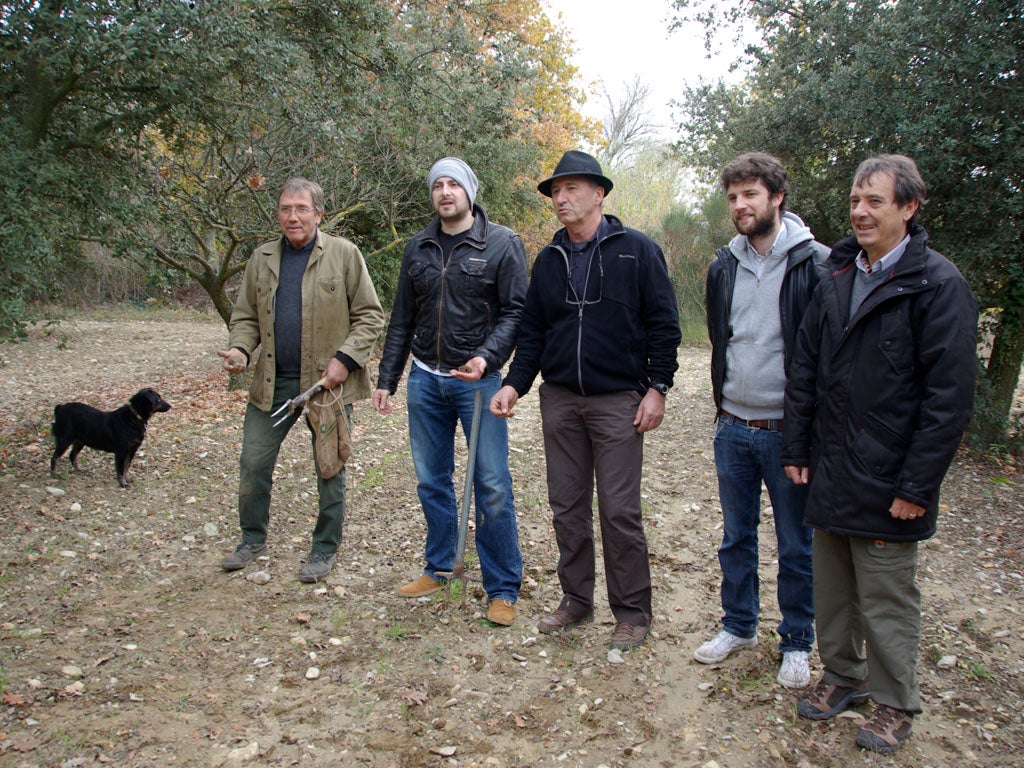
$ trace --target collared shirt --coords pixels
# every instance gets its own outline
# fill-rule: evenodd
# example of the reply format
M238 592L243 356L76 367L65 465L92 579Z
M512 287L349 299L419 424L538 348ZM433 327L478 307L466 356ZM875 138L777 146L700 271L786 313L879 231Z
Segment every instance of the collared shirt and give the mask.
M852 318L862 303L876 287L887 280L887 276L900 260L910 240L909 233L898 245L871 266L865 253L862 249L854 259L858 270L855 277L851 291L850 316Z
M866 254L863 250L859 252L855 260L858 269L865 274L872 274L886 271L894 267L901 257L910 241L910 236L908 233L895 247L872 265L870 264Z
M760 281L766 265L771 257L776 256L775 250L779 243L785 239L787 231L785 221L783 220L772 244L765 254L761 254L756 250L748 237L744 237L746 254L750 257L751 265L756 276Z

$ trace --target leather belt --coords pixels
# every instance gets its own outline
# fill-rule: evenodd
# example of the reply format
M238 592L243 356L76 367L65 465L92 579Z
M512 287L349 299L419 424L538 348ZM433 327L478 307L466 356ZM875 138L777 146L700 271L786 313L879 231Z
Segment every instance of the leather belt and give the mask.
M726 417L751 428L768 430L773 431L782 431L783 425L783 419L759 419L747 420L734 415L724 409L720 409L720 415Z

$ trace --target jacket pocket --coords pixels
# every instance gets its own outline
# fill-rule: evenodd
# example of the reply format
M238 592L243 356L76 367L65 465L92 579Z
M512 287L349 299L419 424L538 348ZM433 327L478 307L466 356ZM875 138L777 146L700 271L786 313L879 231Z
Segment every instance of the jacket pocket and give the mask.
M906 373L912 371L914 364L914 346L912 330L906 313L902 307L893 311L884 313L881 318L878 346L880 352L896 373Z
M256 309L261 317L268 314L272 314L274 307L274 298L276 294L277 283L269 277L265 278L261 278L256 281Z
M422 261L414 261L409 264L408 271L409 278L412 283L417 296L423 296L428 294L432 291L438 275L440 271L428 262Z
M486 259L470 256L460 261L458 277L464 295L468 297L477 297L486 295L487 287L487 271L488 263Z
M909 438L890 425L873 412L866 413L866 419L879 434L880 438L884 440L886 444L898 446L902 448L909 446Z
M336 293L345 291L345 275L343 270L331 269L331 265L325 264L321 264L316 275L316 282L319 289L322 293L328 295L333 300Z
M603 258L599 297L620 305L631 314L638 315L640 311L639 264L636 254L616 252L611 256L605 254ZM593 294L589 291L587 300L593 300ZM598 264L592 264L592 272L598 268ZM592 283L594 279L593 273L591 279Z
M851 446L852 460L865 471L868 478L883 479L893 483L905 459L904 451L880 441L867 431L861 430Z

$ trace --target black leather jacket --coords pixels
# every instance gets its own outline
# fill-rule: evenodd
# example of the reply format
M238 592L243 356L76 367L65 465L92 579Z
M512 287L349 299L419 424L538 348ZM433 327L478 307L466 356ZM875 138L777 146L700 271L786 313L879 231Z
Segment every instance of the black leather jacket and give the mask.
M725 377L727 347L732 334L730 325L731 307L738 260L729 247L725 246L718 251L715 260L709 265L706 286L706 315L709 337L712 347L711 374L716 415L721 405L722 389ZM820 277L822 266L830 253L827 247L811 239L795 246L788 252L786 272L780 291L779 306L785 354L785 367L787 374L801 320Z
M474 205L475 221L464 241L455 247L447 264L442 263L442 250L438 240L440 221L437 217L423 230L410 239L403 256L396 295L382 355L377 387L394 394L411 352L419 361L442 370L457 368L476 355L487 360L487 373L501 369L513 350L527 287L526 255L521 240L512 230L489 222L482 206Z

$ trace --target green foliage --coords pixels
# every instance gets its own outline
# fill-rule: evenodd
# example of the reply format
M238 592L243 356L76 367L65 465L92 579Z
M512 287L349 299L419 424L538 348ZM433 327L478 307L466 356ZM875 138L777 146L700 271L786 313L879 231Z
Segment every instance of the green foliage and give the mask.
M977 679L991 680L994 676L993 674L984 663L978 662L976 663L972 663L968 671L969 675Z
M600 155L605 170L615 183L614 189L605 201L604 210L619 217L626 225L644 232L656 240L664 217L676 206L680 190L684 187L685 169L669 146L651 143L640 143L606 164Z
M768 150L786 162L794 192L789 206L800 213L821 240L831 242L848 232L846 201L855 167L872 153L895 152L913 156L930 186L930 203L922 215L935 247L959 265L979 296L982 307L997 310L993 350L984 378L992 386L979 389L979 406L1007 420L1024 353L1024 183L1024 89L1020 53L1024 48L1024 17L1016 0L962 0L953 4L938 0L855 0L843 3L820 0L726 4L704 0L676 0L675 6L682 16L704 20L711 35L731 21L744 20L757 28L761 41L746 48L752 73L742 85L703 84L686 92L683 151L710 176L735 154L752 149Z
M1019 411L1008 414L999 401L991 376L985 376L984 360L979 360L979 368L976 394L970 427L967 438L968 444L975 450L986 452L997 458L1004 455L1017 454L1024 455L1024 412ZM982 318L982 330L991 325L990 318Z
M5 279L0 282L0 336L18 335L28 315L29 302L52 296L62 272L64 257L83 240L104 240L130 198L138 177L139 133L145 126L161 120L176 105L194 102L224 70L219 51L231 48L229 25L218 26L225 35L202 36L204 18L193 4L178 2L126 3L22 2L0 5L0 147L0 162L6 171L0 178L0 263ZM201 5L215 15L230 3L225 0L209 0ZM188 76L168 76L177 71Z
M572 107L577 96L563 87L574 71L564 63L564 44L533 1L510 5L473 0L455 5L428 0L394 3L387 0L229 0L78 3L24 1L0 5L0 159L5 169L0 191L0 337L16 335L29 315L31 301L54 297L69 255L83 242L95 242L116 255L199 283L226 321L233 303L229 292L254 245L279 234L274 212L276 191L286 178L300 174L319 181L328 195L324 227L351 238L360 246L387 302L405 239L432 215L424 180L429 165L440 156L458 153L475 167L482 182L481 200L494 220L511 225L532 221L540 204L532 188L549 145L530 140L539 126L582 127Z
M384 630L384 633L387 638L401 641L409 638L410 632L408 628L399 620L392 620L391 624Z
M727 201L721 191L713 190L706 195L697 211L680 205L668 213L662 223L661 245L665 251L679 306L684 343L705 343L707 339L705 304L705 287L707 267L713 259L716 251L736 235L730 218Z

